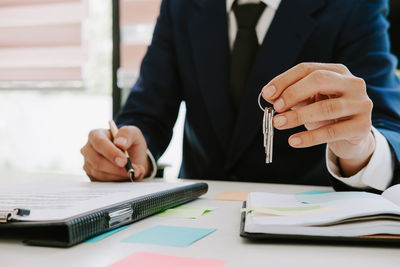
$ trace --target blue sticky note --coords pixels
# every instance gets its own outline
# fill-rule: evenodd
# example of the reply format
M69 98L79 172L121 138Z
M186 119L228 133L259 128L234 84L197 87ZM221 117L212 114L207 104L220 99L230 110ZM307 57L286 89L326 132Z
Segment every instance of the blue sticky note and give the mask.
M86 242L93 243L98 242L112 235L129 227L129 225L126 225L112 230L99 235L94 237L87 240L86 241Z
M159 225L150 228L126 238L122 242L142 243L149 244L163 245L167 246L184 247L188 246L193 243L208 235L217 230L214 228L195 228L185 227L169 226Z
M302 192L295 195L311 195L318 194L329 193L333 191L319 190L312 190L310 191Z

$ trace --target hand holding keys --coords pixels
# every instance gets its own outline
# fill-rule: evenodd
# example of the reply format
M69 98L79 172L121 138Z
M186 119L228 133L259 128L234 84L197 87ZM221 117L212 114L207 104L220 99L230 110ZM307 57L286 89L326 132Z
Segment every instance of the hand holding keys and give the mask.
M272 163L273 149L273 133L274 135L273 119L275 111L272 107L267 107L263 108L260 102L261 96L261 92L258 98L258 103L260 107L260 109L264 112L263 121L263 126L264 144L266 156L266 163Z

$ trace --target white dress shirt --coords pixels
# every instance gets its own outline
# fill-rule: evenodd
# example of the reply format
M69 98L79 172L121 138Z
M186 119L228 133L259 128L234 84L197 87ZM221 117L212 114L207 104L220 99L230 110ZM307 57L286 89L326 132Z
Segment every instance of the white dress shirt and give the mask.
M385 137L377 130L373 127L372 131L376 142L375 150L367 166L351 177L343 177L341 176L337 157L327 147L326 154L326 159L328 171L337 179L350 186L362 189L374 188L383 191L388 187L392 179L394 167L394 163L391 154L389 145ZM261 16L256 26L256 32L259 44L261 44L265 37L277 10L280 4L281 0L238 0L238 4L255 3L264 2L267 6ZM228 17L228 31L230 46L232 50L237 31L237 23L232 7L234 0L226 0L226 4Z

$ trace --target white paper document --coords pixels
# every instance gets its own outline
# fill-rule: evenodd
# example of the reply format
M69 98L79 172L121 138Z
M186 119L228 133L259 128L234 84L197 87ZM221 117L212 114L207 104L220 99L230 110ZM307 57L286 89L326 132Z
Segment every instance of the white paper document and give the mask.
M58 182L50 183L41 183L0 188L0 210L11 210L17 208L30 210L30 216L16 216L15 219L19 221L39 221L62 220L91 211L100 210L112 205L137 198L154 193L192 184L191 182L176 182L172 183L156 181L152 182L116 183L95 183L91 182L79 183Z

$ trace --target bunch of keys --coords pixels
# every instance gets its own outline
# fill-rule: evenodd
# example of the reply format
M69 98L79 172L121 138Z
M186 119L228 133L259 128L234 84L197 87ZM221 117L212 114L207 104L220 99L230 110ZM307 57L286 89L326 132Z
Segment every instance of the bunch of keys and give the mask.
M267 107L263 108L261 104L261 92L258 98L258 102L260 109L264 112L263 121L263 126L264 144L266 156L266 163L272 163L273 155L273 136L274 134L273 119L275 111L272 107Z

